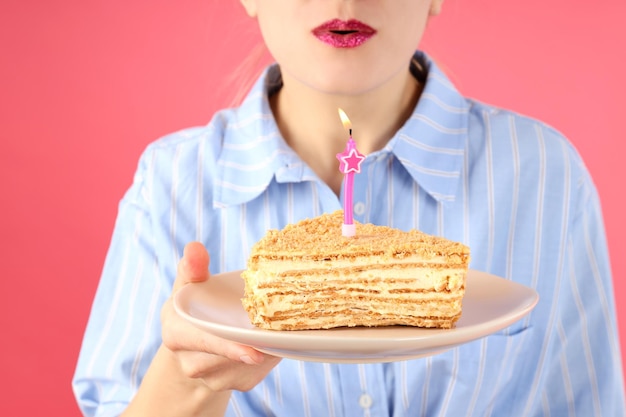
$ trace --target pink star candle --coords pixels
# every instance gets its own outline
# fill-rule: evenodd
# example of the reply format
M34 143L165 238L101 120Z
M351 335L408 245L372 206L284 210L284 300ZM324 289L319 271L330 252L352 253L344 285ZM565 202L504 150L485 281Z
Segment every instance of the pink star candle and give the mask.
M356 228L353 221L353 186L354 174L360 172L360 166L365 157L356 148L356 144L352 137L351 122L345 113L342 109L338 109L340 117L345 128L349 129L349 139L343 152L335 155L340 162L339 169L344 175L344 222L342 226L342 232L343 236L351 237L356 235Z

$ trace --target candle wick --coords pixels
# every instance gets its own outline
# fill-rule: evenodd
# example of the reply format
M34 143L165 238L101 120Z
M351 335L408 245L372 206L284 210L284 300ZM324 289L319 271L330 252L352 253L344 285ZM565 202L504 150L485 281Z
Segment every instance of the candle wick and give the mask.
M352 136L352 128L350 128L349 131L349 135Z

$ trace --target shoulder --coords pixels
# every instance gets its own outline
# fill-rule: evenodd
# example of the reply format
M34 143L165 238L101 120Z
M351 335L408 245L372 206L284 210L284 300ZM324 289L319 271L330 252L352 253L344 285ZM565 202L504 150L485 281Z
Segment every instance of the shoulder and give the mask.
M513 175L522 178L522 183L531 183L530 178L548 194L567 196L570 201L584 202L595 192L595 185L581 155L570 140L560 131L542 120L513 111L473 100L468 100L469 114L468 132L470 154L479 161L487 158L499 173L509 172Z
M562 143L571 146L563 134L553 127L545 122L536 118L511 110L489 104L473 99L466 99L468 104L470 123L470 130L491 129L491 131L484 134L496 133L496 137L501 136L502 130L523 139L530 136L542 135L548 140Z
M215 174L216 167L223 145L223 137L230 118L229 114L230 110L221 110L215 114L209 123L203 126L188 127L165 135L148 144L140 155L136 172L133 181L135 188L147 189L149 194L157 193L173 186L177 183L189 183L188 178L198 177L200 173L206 179L212 178Z
M144 153L150 154L153 153L172 155L178 150L178 152L184 151L189 152L197 151L201 147L208 147L207 151L212 151L218 153L223 141L224 133L232 121L234 112L231 108L216 112L208 124L201 126L196 126L184 128L167 134L150 143L146 148Z
M582 159L576 148L566 136L557 129L542 120L507 109L488 104L468 98L469 117L468 130L471 141L489 141L496 146L502 142L511 144L512 151L517 152L517 156L539 163L544 160L549 163L559 161L566 162L576 169L585 169Z
M239 116L236 109L223 109L216 112L209 123L205 125L188 127L167 134L148 144L144 149L140 157L139 164L139 169L150 170L163 173L171 171L172 166L179 168L191 170L196 169L201 166L203 170L211 169L218 161L222 152L226 138L238 133L231 127L237 125Z

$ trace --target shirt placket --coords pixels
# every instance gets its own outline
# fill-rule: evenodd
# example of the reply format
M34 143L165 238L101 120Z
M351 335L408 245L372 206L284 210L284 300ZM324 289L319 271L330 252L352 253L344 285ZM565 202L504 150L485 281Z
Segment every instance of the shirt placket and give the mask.
M357 416L370 417L388 416L389 414L382 367L380 364L351 364L338 367L339 380L342 396L344 416L349 417Z

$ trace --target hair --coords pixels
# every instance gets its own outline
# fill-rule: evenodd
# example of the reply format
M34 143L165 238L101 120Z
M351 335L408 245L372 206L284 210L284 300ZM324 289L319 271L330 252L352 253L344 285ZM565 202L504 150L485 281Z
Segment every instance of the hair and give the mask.
M230 97L229 106L232 107L240 105L258 78L265 69L273 60L263 41L259 41L256 45L253 46L245 57L237 67L227 76L224 84L228 89Z

